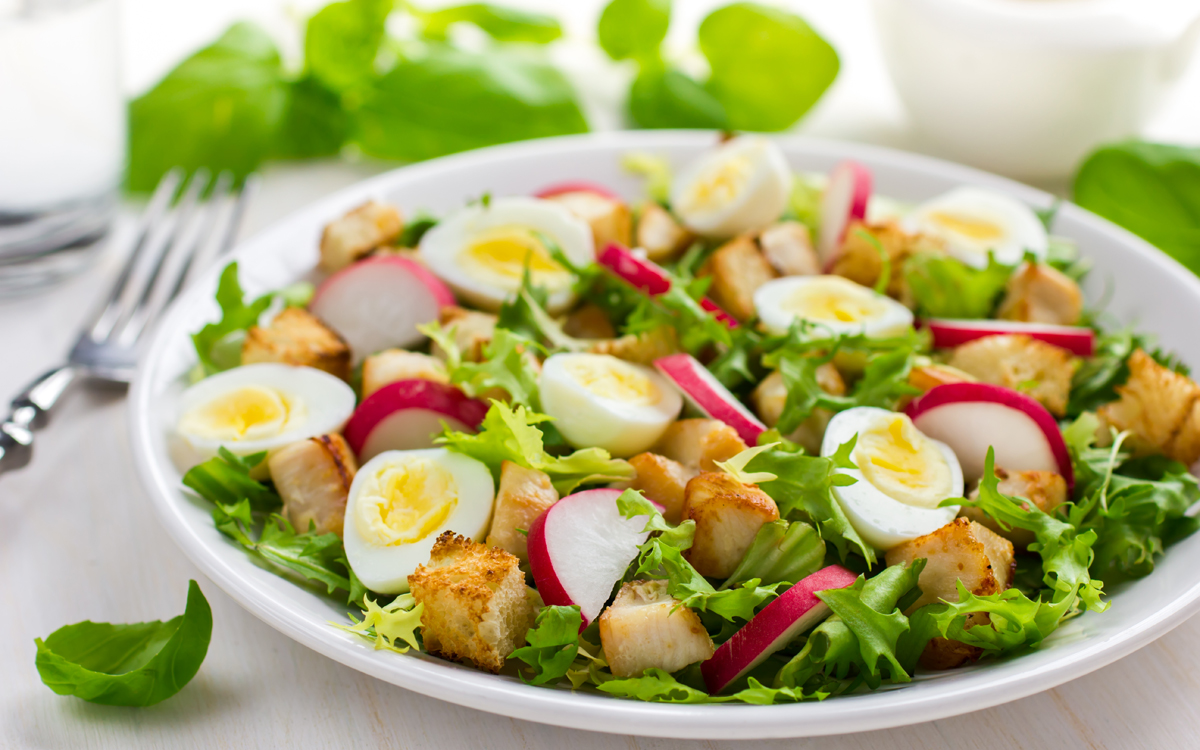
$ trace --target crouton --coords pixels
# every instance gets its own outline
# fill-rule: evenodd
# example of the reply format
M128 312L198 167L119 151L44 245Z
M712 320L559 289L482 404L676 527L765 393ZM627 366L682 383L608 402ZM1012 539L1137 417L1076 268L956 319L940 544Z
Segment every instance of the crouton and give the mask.
M592 231L595 245L598 250L611 243L617 243L623 246L629 246L632 238L632 221L629 207L621 201L590 191L572 191L549 196L546 200L558 203L579 218L588 223Z
M1075 325L1080 319L1083 309L1083 296L1078 283L1051 266L1039 263L1025 263L1013 273L1008 282L1006 294L999 308L998 317L1017 321L1063 325Z
M508 655L524 644L526 633L535 616L518 558L504 550L480 544L448 530L439 536L431 552L429 564L419 566L408 578L410 589L416 601L424 605L421 621L423 642L427 652L455 661L470 660L478 668L495 673L501 671Z
M910 371L907 381L908 385L919 389L924 392L940 385L963 382L975 382L976 378L965 372L950 366L936 363L914 366Z
M253 326L247 331L242 347L242 364L270 362L313 367L345 380L349 380L351 369L351 352L349 347L339 335L306 310L296 307L288 307L283 310L265 327Z
M492 524L486 540L487 545L500 548L514 555L522 562L528 561L526 532L537 518L560 498L548 475L538 470L523 467L506 459L502 464L499 486L495 500Z
M629 459L629 463L635 468L636 475L628 484L628 488L640 491L649 499L664 507L664 518L670 523L679 524L683 508L685 489L688 482L697 472L663 456L654 453L644 452Z
M666 327L661 327L637 334L629 334L613 339L601 339L590 345L587 351L591 353L608 354L633 363L650 366L658 359L680 351L677 338L674 330Z
M751 400L758 415L768 427L775 427L782 415L786 401L787 391L781 374L777 370L766 377L752 393ZM821 441L828 423L832 417L832 413L827 409L817 408L803 423L787 437L811 452L815 453L819 451ZM846 390L845 383L836 367L831 363L825 363L818 367L816 373L818 384L824 392L834 395L844 395Z
M748 447L733 427L719 420L709 419L682 419L671 424L651 451L681 464L686 468L702 471L714 471L718 469L715 462L725 461Z
M813 247L809 229L804 225L795 221L783 221L769 227L759 235L758 240L763 256L780 276L799 275L815 275L821 272L819 259Z
M467 309L456 306L442 307L439 314L439 324L446 329L453 329L454 340L466 361L480 361L483 355L483 349L492 339L497 321L497 315ZM443 360L446 354L436 344L432 353Z
M1021 391L1038 400L1052 413L1058 416L1065 415L1072 377L1079 361L1065 350L1047 343L1020 334L1006 334L981 338L956 347L948 364L984 382Z
M298 532L306 532L312 524L318 534L333 533L341 537L348 493L357 469L356 458L344 438L337 433L295 442L271 452L267 460L270 476L283 502L282 513Z
M693 236L676 221L672 215L655 202L647 202L640 207L635 236L637 246L645 250L648 258L653 261L662 262L671 260L685 250L693 240Z
M445 368L440 360L428 354L397 349L388 349L367 357L363 364L362 375L362 395L364 399L385 385L403 380L419 379L442 383L450 382Z
M1058 507L1068 499L1065 480L1061 475L1048 471L1008 471L996 466L995 473L999 479L998 490L1004 495L1026 499L1046 514L1053 514ZM1036 539L1032 531L1016 527L1006 530L978 507L963 507L959 515L968 518L981 524L1012 542L1014 548L1023 550ZM971 499L978 499L979 491L977 487L970 495Z
M633 580L623 585L612 603L599 618L599 630L604 656L613 675L619 678L640 676L647 668L658 668L670 673L694 663L707 660L714 655L714 645L696 613L685 607L667 593L667 582L662 580Z
M755 315L753 295L759 287L776 277L776 273L753 241L745 235L729 241L714 252L701 269L701 275L711 275L713 279L708 293L715 303L739 321L745 322Z
M325 226L320 243L320 269L331 274L346 267L378 248L395 240L403 232L403 218L395 207L372 200L354 209L341 218Z
M1014 570L1013 544L976 522L963 518L958 518L936 531L901 544L887 551L885 558L888 566L911 562L921 557L927 561L918 581L922 594L905 613L910 613L925 605L943 600L953 602L959 601L957 586L959 580L970 593L982 596L998 593L1009 587ZM927 647L920 660L922 666L932 669L949 669L980 656L980 649L942 638L935 638ZM968 627L989 622L986 614L973 613L968 621Z
M883 249L890 261L891 274L887 294L906 303L910 295L902 269L907 258L924 247L921 238L908 234L895 222L871 225L856 221L848 227L841 247L831 270L833 274L845 277L861 285L874 288L884 268L879 250L864 234L874 238Z
M584 339L611 339L616 337L616 332L607 314L603 309L593 303L585 303L575 310L568 314L562 326L563 332L572 337Z
M1161 365L1139 348L1128 359L1130 374L1125 384L1117 388L1120 399L1099 408L1098 414L1105 423L1122 431L1129 430L1134 438L1129 444L1140 452L1157 452L1190 466L1200 459L1200 385L1189 378Z
M683 555L702 575L717 578L727 578L737 567L762 526L779 518L778 508L773 500L755 485L744 485L732 476L722 472L702 472L686 484L682 519L696 521L695 536L692 545Z

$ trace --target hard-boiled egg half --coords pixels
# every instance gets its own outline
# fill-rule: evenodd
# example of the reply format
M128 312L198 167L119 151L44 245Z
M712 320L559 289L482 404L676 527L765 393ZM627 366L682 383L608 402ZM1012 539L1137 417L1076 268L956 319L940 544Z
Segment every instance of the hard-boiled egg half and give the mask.
M866 543L883 550L938 529L953 520L959 510L958 506L938 507L944 499L963 496L964 482L961 468L954 453L948 446L921 433L906 415L874 407L856 407L839 413L830 421L821 445L821 456L830 456L857 434L857 440L850 459L858 469L838 468L838 472L857 479L852 485L833 487L833 493L854 528Z
M785 210L792 190L793 176L783 152L775 143L761 136L741 136L727 142L690 165L679 174L673 182L670 197L672 208L686 226L696 233L712 237L727 237L764 228L779 218Z
M645 451L656 442L678 415L682 407L682 396L669 382L654 370L604 354L578 353L561 353L550 356L543 364L539 385L543 410L555 420L554 424L568 442L577 448L600 447L619 457L626 457Z
M771 333L785 334L796 320L806 320L829 330L831 335L862 334L875 338L885 338L902 334L913 324L913 313L894 299L840 276L820 275L816 276L789 276L770 281L758 288L753 296L756 312L761 322Z
M351 485L345 510L344 544L348 561L356 576L372 591L389 594L408 592L407 578L421 564L426 563L437 537L447 529L478 540L484 539L489 527L494 501L493 479L486 465L476 459L440 448L403 451L387 451L376 456L359 469Z
M1020 262L1027 251L1039 258L1045 257L1048 247L1048 235L1042 222L1029 206L1020 201L1002 194L978 188L960 186L917 207L905 221L906 229L931 236L942 241L948 253L969 266L983 268L987 267L989 250L998 262L1011 265Z
M352 388L337 377L313 368L273 363L263 363L240 366L208 377L187 389L181 396L176 432L194 449L201 461L210 457L222 446L238 455L247 455L280 447L292 442L340 430L355 408L356 397Z
M483 309L495 310L520 288L527 267L533 284L543 288L549 293L548 308L557 313L573 300L573 275L553 258L552 249L556 246L571 263L581 266L589 265L596 255L590 226L557 202L525 197L509 197L471 205L444 219L422 237L419 248L421 260L461 298Z

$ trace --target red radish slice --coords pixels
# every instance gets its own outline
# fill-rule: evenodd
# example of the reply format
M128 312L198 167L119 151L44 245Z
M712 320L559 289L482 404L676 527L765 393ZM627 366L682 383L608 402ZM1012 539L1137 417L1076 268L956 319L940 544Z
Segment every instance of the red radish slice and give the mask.
M805 577L769 604L719 648L712 657L700 666L709 694L716 695L803 633L830 615L830 608L815 595L820 591L844 588L856 583L857 575L838 565L831 565Z
M623 491L605 488L580 492L561 499L540 516L531 526L527 537L530 566L538 591L546 605L565 606L580 605L584 627L599 616L612 592L649 534L643 530L648 519L645 515L627 519L619 512L616 501Z
M996 466L1012 471L1039 470L1056 472L1063 476L1069 489L1073 487L1073 471L1069 453L1056 420L1038 401L1027 395L996 385L980 383L951 383L935 387L911 403L905 411L919 430L931 438L946 443L959 458L965 480L971 481L982 477L988 447L994 448Z
M433 439L443 432L442 423L456 431L475 431L482 421L489 407L487 403L467 396L455 386L424 380L414 379L394 382L375 391L359 405L350 418L342 433L361 463L387 450L408 450L434 447Z
M818 255L823 265L828 266L834 259L841 246L848 228L853 221L865 219L872 188L872 174L863 165L852 161L842 161L830 172L828 184L822 196L820 211L821 224L818 239Z
M605 187L598 184L585 181L567 181L550 185L533 194L538 198L548 198L568 193L581 192L593 193L618 202L623 202L622 198L614 192Z
M639 257L628 249L616 243L610 243L598 253L596 260L620 278L640 290L651 296L656 296L666 292L672 287L672 281L665 270L653 262ZM699 305L730 328L736 328L739 322L711 300L705 298L700 301Z
M441 307L455 304L454 296L447 286L422 265L406 258L391 256L374 256L355 263L330 277L317 288L309 309L344 338L352 350L356 362L375 352L392 347L409 347L425 339L416 326L437 321Z
M653 365L679 388L687 400L710 418L721 420L734 428L745 443L750 446L756 445L759 435L768 428L726 388L697 360L686 353L680 353L657 359Z
M1092 328L997 320L972 320L928 319L921 323L932 332L934 348L951 348L988 336L1008 334L1022 334L1064 349L1078 356L1089 357L1095 353L1095 333Z

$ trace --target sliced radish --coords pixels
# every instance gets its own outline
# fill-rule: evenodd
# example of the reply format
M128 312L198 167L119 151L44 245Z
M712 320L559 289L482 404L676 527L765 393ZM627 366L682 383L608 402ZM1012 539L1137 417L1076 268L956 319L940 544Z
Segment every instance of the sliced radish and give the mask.
M455 386L419 379L397 381L384 386L365 399L352 414L342 433L361 463L387 450L408 450L434 447L433 439L443 432L443 424L456 431L475 431L482 421L489 407L487 403L467 396Z
M933 337L933 345L937 348L952 348L988 336L1008 334L1021 334L1056 346L1082 357L1093 356L1095 348L1095 333L1093 328L998 320L926 319L921 324L929 329Z
M718 649L712 658L701 665L701 672L710 694L716 695L803 633L830 615L830 608L815 595L820 591L844 588L856 583L857 575L838 565L831 565L811 574L798 582L765 607Z
M679 388L687 400L707 416L724 422L734 428L745 443L750 446L756 445L759 435L768 428L702 365L698 360L685 352L657 359L653 365Z
M333 275L317 288L309 309L343 337L351 348L356 362L378 351L394 347L405 348L416 344L425 339L416 326L437 321L441 307L455 304L454 296L448 287L422 265L409 259L393 256L374 256L358 262Z
M563 498L553 505L532 524L527 537L530 566L538 591L546 605L565 606L580 605L584 626L598 617L616 586L649 534L643 531L648 518L640 515L630 519L622 517L616 502L622 490L604 488L585 491Z
M828 184L822 196L820 211L821 224L818 239L818 256L824 267L832 262L840 248L848 228L853 221L865 219L872 188L872 177L870 171L862 165L852 161L842 161L830 172Z
M597 254L597 262L631 285L651 296L656 296L667 292L672 286L671 278L665 270L653 262L639 257L628 249L616 243L610 243ZM739 324L733 317L708 298L700 300L699 305L731 329Z
M1035 398L1001 386L981 383L952 383L934 387L907 407L906 412L921 432L948 445L959 458L965 480L970 481L982 477L988 447L995 449L995 465L1011 471L1039 470L1056 472L1063 476L1069 488L1073 487L1073 472L1070 456L1055 418Z
M548 198L568 193L583 192L592 193L614 201L623 202L622 198L610 189L598 184L585 181L566 181L549 185L533 194L538 198Z

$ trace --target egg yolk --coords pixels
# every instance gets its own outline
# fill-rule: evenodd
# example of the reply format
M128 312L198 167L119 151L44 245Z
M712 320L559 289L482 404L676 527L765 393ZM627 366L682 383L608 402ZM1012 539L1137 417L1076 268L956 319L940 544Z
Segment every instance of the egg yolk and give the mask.
M257 440L275 436L285 431L291 423L303 417L304 413L303 403L289 399L276 389L258 385L246 385L228 391L192 408L183 415L180 421L180 431L186 434L216 440L233 442Z
M602 398L627 404L646 405L657 403L662 397L657 385L648 377L634 367L620 360L604 357L579 357L565 363L565 369L572 379L590 392Z
M401 463L388 464L371 476L359 494L355 506L355 521L358 531L365 540L375 546L393 546L418 542L443 525L458 503L459 489L454 476L438 464L426 458L414 458Z
M822 282L805 284L797 288L781 305L784 310L804 319L829 323L859 323L878 317L886 312L886 306L868 290L848 280L829 279Z
M1002 228L989 221L941 211L934 211L929 214L929 219L940 227L958 234L975 241L983 242L1001 239L1006 235Z
M753 166L752 160L747 155L726 157L703 171L683 196L684 210L690 211L718 210L732 201L742 192L751 175Z
M553 259L541 239L529 228L516 226L504 226L490 229L478 234L473 238L463 254L467 261L466 268L484 281L491 281L497 277L515 284L522 282L527 266L534 282L543 285L569 277L563 267Z
M859 432L853 459L866 480L886 495L907 505L923 508L935 508L952 493L951 471L939 448L913 425L912 421L905 415L895 414L876 419L866 430Z

